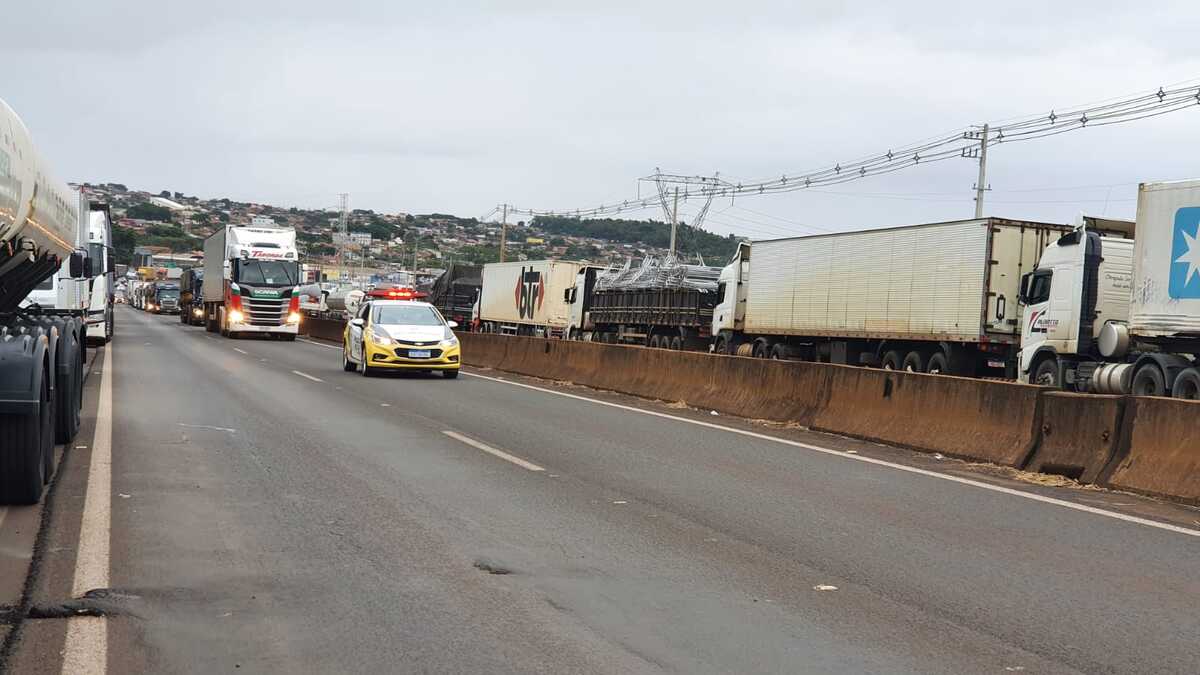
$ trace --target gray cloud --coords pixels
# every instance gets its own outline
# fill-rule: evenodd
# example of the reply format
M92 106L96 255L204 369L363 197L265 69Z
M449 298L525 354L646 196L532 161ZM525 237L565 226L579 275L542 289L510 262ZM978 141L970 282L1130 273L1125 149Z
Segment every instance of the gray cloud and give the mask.
M361 208L482 214L500 201L550 208L586 206L635 194L635 179L659 166L666 170L753 178L818 167L982 121L1044 111L1200 77L1200 55L1187 32L1200 18L1194 2L1103 8L1093 2L1009 3L991 8L957 3L634 2L584 3L514 2L184 2L47 0L6 9L7 40L0 44L0 93L21 114L58 174L77 180L116 180L137 186L312 206L330 205L345 190ZM1188 152L1200 134L1199 111L996 149L990 167L990 213L1065 221L1081 209L1131 216L1134 185L1140 180L1183 177L1194 171ZM965 159L814 192L714 204L710 227L762 236L798 231L800 222L843 228L969 216L975 167Z

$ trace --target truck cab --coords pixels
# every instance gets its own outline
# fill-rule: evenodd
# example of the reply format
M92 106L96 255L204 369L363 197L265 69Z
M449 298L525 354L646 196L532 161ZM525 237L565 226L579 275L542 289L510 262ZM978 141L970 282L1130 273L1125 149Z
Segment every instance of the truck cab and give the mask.
M747 297L746 281L749 277L751 248L749 244L741 243L731 263L723 268L719 277L717 293L718 303L713 311L713 321L711 331L713 338L712 351L719 353L733 353L736 337L744 327L745 312Z
M1024 306L1019 361L1020 379L1025 382L1054 387L1077 387L1090 379L1092 369L1079 369L1080 364L1100 357L1099 339L1106 324L1124 324L1128 321L1132 275L1134 242L1130 239L1108 236L1081 227L1063 236L1044 250L1035 269L1022 277L1019 297Z

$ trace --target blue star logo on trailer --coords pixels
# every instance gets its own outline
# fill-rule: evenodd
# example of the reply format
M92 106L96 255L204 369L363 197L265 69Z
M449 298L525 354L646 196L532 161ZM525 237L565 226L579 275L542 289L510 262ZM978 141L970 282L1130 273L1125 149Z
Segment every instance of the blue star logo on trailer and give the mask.
M1174 224L1168 294L1171 299L1200 299L1200 231L1200 207L1186 207L1176 211Z

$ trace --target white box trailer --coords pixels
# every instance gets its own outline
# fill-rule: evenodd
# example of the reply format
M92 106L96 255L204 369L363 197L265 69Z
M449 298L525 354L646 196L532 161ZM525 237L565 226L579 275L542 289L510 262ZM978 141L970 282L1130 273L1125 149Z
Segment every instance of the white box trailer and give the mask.
M582 294L570 292L576 287L578 275L595 266L583 262L544 260L495 263L483 265L479 315L481 331L562 337L572 324L572 311L576 300L582 301Z
M791 358L969 375L995 373L996 369L1013 370L1020 331L1018 297L1021 275L1033 269L1043 248L1071 229L1066 225L993 218L976 219L762 241L741 248L733 264L722 273L721 302L713 314L716 351L780 358Z

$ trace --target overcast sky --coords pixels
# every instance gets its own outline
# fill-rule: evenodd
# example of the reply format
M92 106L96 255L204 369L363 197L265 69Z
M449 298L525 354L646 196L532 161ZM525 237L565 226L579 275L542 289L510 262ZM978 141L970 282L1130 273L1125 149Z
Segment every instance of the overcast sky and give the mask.
M1200 2L1121 3L1125 9L1105 9L1098 2L904 3L727 2L410 2L43 0L5 4L0 51L0 95L22 116L54 172L67 181L118 181L137 188L310 207L332 207L344 191L356 208L481 216L499 202L553 209L583 207L636 194L636 179L655 170L757 178L829 165L977 123L1088 103L1200 78ZM1199 106L1172 115L992 149L988 214L1067 222L1080 211L1132 217L1137 182L1200 175L1200 110ZM965 158L809 193L714 202L707 229L764 237L826 229L845 229L970 217L977 166Z

